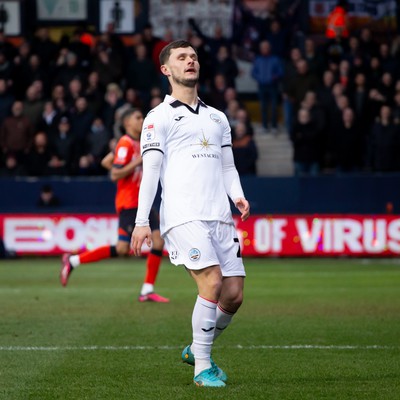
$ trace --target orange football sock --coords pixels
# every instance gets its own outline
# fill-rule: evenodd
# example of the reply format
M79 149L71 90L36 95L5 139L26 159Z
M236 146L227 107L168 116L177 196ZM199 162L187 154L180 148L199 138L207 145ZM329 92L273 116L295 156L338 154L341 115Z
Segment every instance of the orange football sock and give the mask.
M159 269L162 259L162 251L160 250L153 250L153 248L147 258L146 269L147 267L144 283L148 283L154 285L154 284L156 280Z
M116 257L117 255L116 251L115 246L103 246L93 250L87 251L79 255L81 265L82 264L94 262L112 257Z

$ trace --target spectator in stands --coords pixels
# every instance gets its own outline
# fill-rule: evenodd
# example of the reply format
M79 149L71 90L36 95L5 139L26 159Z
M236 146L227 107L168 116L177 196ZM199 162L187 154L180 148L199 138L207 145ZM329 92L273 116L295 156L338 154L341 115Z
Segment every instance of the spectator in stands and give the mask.
M280 92L280 85L283 74L283 66L280 58L271 54L271 48L269 42L265 40L259 44L259 53L254 60L252 68L251 75L258 85L258 91L263 128L268 132L269 127L270 122L272 133L276 133L278 126L278 104ZM271 108L270 113L269 112L269 107Z
M377 43L376 43L371 30L369 27L363 27L360 32L359 41L359 46L362 56L368 59L377 56L378 52L378 47Z
M344 41L339 37L337 37L327 42L325 46L325 55L326 61L328 64L332 62L338 64L343 57L344 59L347 49L347 47Z
M379 45L379 52L378 57L380 61L380 64L382 68L382 71L391 74L391 76L395 77L395 78L399 77L399 60L394 57L390 54L390 48L388 43L384 42Z
M293 158L294 156L295 176L302 176L307 175L316 176L319 172L320 168L319 165L320 153L318 132L311 120L310 114L308 110L303 108L299 108L298 115L294 125L292 138L294 151Z
M290 50L289 60L286 60L284 64L284 72L282 82L282 100L283 112L284 124L288 133L292 133L291 132L293 125L293 118L294 114L293 103L293 99L289 96L288 91L290 89L291 83L294 78L297 74L297 61L303 58L300 49L295 47Z
M368 101L368 106L369 114L367 118L368 118L373 121L377 120L376 119L379 115L382 105L386 105L386 99L376 88L372 88L369 92Z
M50 71L49 67L54 63L57 57L58 50L58 46L50 37L48 28L43 27L39 27L36 32L34 37L31 42L31 52L38 55L45 70L48 74Z
M220 110L225 110L227 106L225 99L225 94L228 87L226 81L225 76L221 74L215 74L213 82L210 92L209 91L207 103L216 108Z
M145 44L138 44L135 49L135 58L129 63L127 75L127 86L133 88L139 92L140 97L143 101L147 108L150 100L150 91L155 86L159 86L159 74L153 62L148 56Z
M349 85L351 84L352 77L351 73L350 64L347 60L344 59L340 61L338 71L338 82L342 85L345 90L347 90Z
M88 107L87 101L85 97L80 97L75 100L75 105L71 113L70 118L71 126L75 136L77 143L78 149L84 146L86 141L86 137L89 131L95 116L92 112Z
M321 77L323 70L325 66L325 61L323 57L323 53L321 50L317 49L314 40L311 38L306 38L304 42L304 58L307 62L309 67L310 72L318 77Z
M121 79L122 75L122 67L118 59L113 58L113 53L108 51L104 48L100 47L96 53L93 65L93 71L97 73L99 78L99 82L102 87L105 87L109 84L113 82L117 82Z
M236 115L236 120L238 124L240 122L245 124L247 133L249 135L252 137L254 136L254 129L248 112L246 108L242 107L237 110Z
M115 120L115 114L116 110L124 104L123 93L121 89L117 83L111 83L107 86L104 99L104 103L101 114L105 125L108 131L113 132L113 127Z
M229 123L231 127L235 126L237 122L237 113L240 108L240 105L238 101L239 100L233 99L228 102L227 107L224 111L227 117Z
M103 106L105 89L101 86L98 72L93 71L88 74L87 86L84 88L83 93L84 97L88 100L88 106L95 115L99 115L100 112Z
M23 103L20 101L15 101L12 106L12 115L5 119L1 127L1 138L0 142L3 153L8 154L10 153L14 155L19 163L23 161L23 157L29 150L32 144L33 136L34 133L33 126L28 117L24 115Z
M33 84L27 88L25 99L23 102L24 116L28 117L35 130L37 128L43 111L44 106L44 102L40 98L37 88Z
M303 59L301 59L296 62L296 74L291 80L288 84L286 91L287 96L290 98L293 104L295 114L296 116L298 111L307 91L316 91L318 87L318 78L314 74L309 71L307 61Z
M194 18L189 18L188 21L189 25L199 37L203 40L205 44L208 48L210 53L214 58L218 53L220 46L225 46L230 53L232 49L232 42L230 38L224 36L222 27L219 23L215 24L214 32L214 36L208 36L203 33Z
M235 81L239 74L238 66L235 59L231 56L227 47L223 45L219 47L218 51L214 65L214 74L221 74L225 76L227 86L233 88L237 87Z
M79 161L79 173L82 175L104 175L107 171L101 167L101 161L108 152L109 151L108 147L111 134L106 128L101 118L97 117L92 122L90 129L85 138L85 142L83 145L82 155Z
M5 177L13 177L24 176L26 175L26 171L22 163L23 162L18 159L21 157L18 157L13 153L10 152L4 155L3 154L4 160L3 164L0 170L0 176Z
M55 108L57 112L56 120L57 124L57 130L58 128L58 124L60 119L64 116L68 118L69 118L70 114L70 109L68 109L67 105L64 99L62 98L58 98L55 103Z
M11 93L8 87L6 80L2 79L0 79L0 128L5 118L10 115L13 103L14 103L15 99L14 95Z
M52 157L49 166L52 175L73 175L76 173L78 152L76 146L75 136L71 128L70 120L64 115L60 120L56 134L51 139L51 153Z
M55 105L57 102L57 100L61 98L61 99L65 100L66 95L64 86L63 86L59 84L55 84L52 88L51 95L51 99Z
M368 88L365 74L361 73L357 73L354 77L353 81L349 86L348 92L351 105L355 113L355 117L358 119L364 117L367 110L368 94Z
M379 58L377 57L372 57L369 62L369 66L367 72L367 76L369 84L371 88L376 88L379 84L382 74L383 73Z
M83 96L83 85L82 81L78 78L74 78L68 82L65 99L66 105L68 110L71 111L74 109L76 100L81 97Z
M368 164L371 169L376 172L386 172L399 171L400 169L399 157L400 151L400 133L399 126L394 124L391 113L391 108L386 105L382 105L380 109L380 113L379 117L372 128L369 144Z
M51 185L50 184L46 184L42 186L37 203L37 206L40 207L51 208L60 206L60 200L56 194L55 194Z
M127 62L126 55L126 50L120 34L115 32L115 23L108 23L107 25L106 32L103 32L96 40L95 45L93 49L95 54L98 54L100 50L105 50L109 55L109 59L116 63L116 64L123 74L126 72L125 66Z
M334 140L334 145L336 165L336 171L340 173L346 172L355 172L360 171L363 163L362 144L362 134L356 121L354 112L351 108L347 107L342 112L342 120L335 133Z
M49 80L44 69L42 68L41 61L38 55L32 54L29 58L26 72L28 77L27 82L28 85L32 85L36 81L42 81L42 92L48 94L50 89L49 84Z
M142 40L141 43L145 46L146 50L145 53L146 55L150 60L153 56L154 50L157 45L161 40L159 37L155 36L153 31L153 27L151 23L147 23L143 28L141 35ZM154 66L156 65L154 62Z
M317 97L319 103L323 108L326 113L332 106L334 102L334 98L332 90L333 86L335 82L335 78L334 73L330 70L325 70L322 77L322 82L318 85L317 90Z
M394 83L392 75L388 72L384 72L381 77L380 81L378 84L377 89L380 95L384 98L385 104L392 106L393 104L395 89Z
M241 176L246 175L251 175L255 176L257 173L256 162L258 158L258 151L255 143L251 135L247 130L246 124L242 122L238 122L235 127L234 132L234 137L232 143L232 147L236 169Z
M47 136L52 136L57 128L60 117L61 118L56 109L52 101L46 101L44 104L42 113L38 123L37 129L46 133Z
M18 99L22 99L24 97L26 90L31 82L30 69L29 63L31 54L31 47L28 41L24 40L17 49L18 52L13 61L12 77L13 83L13 90L15 95Z
M130 108L134 108L143 109L144 105L142 100L138 91L133 88L129 87L125 90L124 98L125 104L128 104ZM151 97L155 96L154 95L153 92L150 93ZM158 96L161 93L157 93Z
M279 19L274 19L270 22L270 26L265 35L264 39L270 43L271 47L271 54L278 56L282 59L287 56L288 40L287 31L284 27L283 29Z
M67 49L78 56L78 64L82 69L87 70L90 65L91 61L91 46L87 43L81 40L83 33L84 33L82 29L78 28L73 31L71 36L66 44Z
M32 176L41 177L49 175L49 165L51 158L51 153L48 142L48 137L44 131L40 131L35 134L33 141L33 145L26 158L25 163L26 172L28 176Z
M82 82L86 80L86 75L84 71L80 67L78 63L78 57L72 52L68 51L67 47L60 50L60 53L56 63L56 72L55 83L60 84L66 88L67 88L72 79L76 79Z
M310 115L310 119L314 126L317 131L319 137L325 129L326 120L326 116L325 111L319 104L316 92L311 90L306 92L305 96L301 104L301 108L304 108L308 110Z
M371 115L369 103L368 99L369 93L365 74L359 72L355 76L352 84L348 93L350 103L351 107L354 112L357 125L360 131L365 133L363 135L362 145L363 153L365 153L366 149L366 141L367 133L372 125L373 119Z

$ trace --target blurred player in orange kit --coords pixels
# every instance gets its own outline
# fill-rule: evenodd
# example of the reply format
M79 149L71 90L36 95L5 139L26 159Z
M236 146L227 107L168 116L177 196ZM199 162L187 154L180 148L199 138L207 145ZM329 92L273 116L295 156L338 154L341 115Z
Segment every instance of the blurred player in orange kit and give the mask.
M140 138L143 121L143 113L138 109L129 109L122 116L122 126L124 134L119 140L113 153L109 153L102 161L102 166L111 171L111 180L117 183L117 191L115 201L116 210L119 217L118 241L116 245L108 245L84 252L78 255L64 254L62 258L62 266L60 274L61 285L66 286L72 271L81 264L92 263L104 259L121 256L126 256L130 254L130 240L133 229L137 211L139 189L142 177L142 159L140 153ZM147 258L146 274L138 300L142 302L155 302L166 303L170 300L154 292L154 286L161 262L164 242L160 235L158 213L153 209L150 217L153 245Z

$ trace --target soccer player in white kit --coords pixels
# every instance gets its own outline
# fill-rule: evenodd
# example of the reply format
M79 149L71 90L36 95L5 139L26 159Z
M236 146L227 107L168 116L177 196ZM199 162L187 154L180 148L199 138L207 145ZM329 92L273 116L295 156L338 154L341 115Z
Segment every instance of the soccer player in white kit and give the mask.
M141 139L141 151L143 158L143 173L135 228L132 234L131 247L136 255L140 255L143 242L151 246L151 231L149 225L149 215L160 179L162 190L160 212L160 228L171 262L176 265L184 265L197 284L198 294L192 316L193 342L182 351L182 360L194 366L194 381L197 386L224 387L227 380L225 372L215 364L211 357L212 343L229 324L242 302L245 271L229 202L229 197L240 212L242 220L246 220L250 212L250 206L244 195L234 161L231 146L231 131L226 116L221 112L205 104L197 96L197 85L200 67L195 49L185 40L177 40L164 47L160 54L161 71L168 79L172 89L171 95L167 95L162 103L149 112L144 121Z

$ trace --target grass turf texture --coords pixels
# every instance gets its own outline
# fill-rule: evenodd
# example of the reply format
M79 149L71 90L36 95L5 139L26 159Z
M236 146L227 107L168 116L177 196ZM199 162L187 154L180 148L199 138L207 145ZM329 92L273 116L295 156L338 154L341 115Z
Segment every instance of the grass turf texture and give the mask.
M191 341L191 313L195 298L195 285L183 270L164 261L157 284L158 291L172 300L170 304L140 303L136 301L144 273L144 259L134 259L106 261L80 267L74 271L65 289L58 282L59 259L25 258L0 262L0 399L80 399L262 399L398 399L400 391L400 260L317 259L245 259L247 272L244 304L230 327L214 344L213 358L230 376L227 388L197 388L192 384L193 368L180 362L181 349Z

